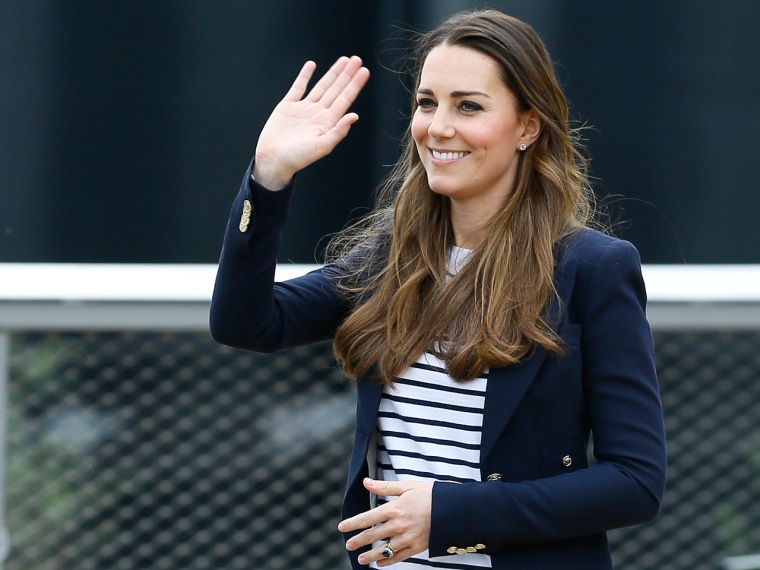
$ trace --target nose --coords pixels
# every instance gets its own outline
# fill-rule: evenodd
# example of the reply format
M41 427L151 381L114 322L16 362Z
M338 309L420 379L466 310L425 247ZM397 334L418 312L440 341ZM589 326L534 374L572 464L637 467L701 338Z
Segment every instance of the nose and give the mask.
M428 128L428 133L431 137L439 139L444 138L451 138L454 134L455 130L453 125L447 112L439 107L435 112Z

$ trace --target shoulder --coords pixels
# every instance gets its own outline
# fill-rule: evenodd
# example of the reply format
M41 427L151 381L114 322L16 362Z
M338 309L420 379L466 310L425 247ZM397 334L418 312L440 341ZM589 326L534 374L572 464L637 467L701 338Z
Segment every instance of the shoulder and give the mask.
M562 239L557 246L556 253L556 265L558 269L572 267L579 271L583 271L612 265L617 266L621 264L639 266L640 258L637 249L629 242L590 228L582 228Z
M570 307L570 311L583 311L587 305L612 297L626 296L632 293L639 305L644 305L646 296L638 250L629 242L592 229L583 228L559 241L555 254L555 284L560 298Z

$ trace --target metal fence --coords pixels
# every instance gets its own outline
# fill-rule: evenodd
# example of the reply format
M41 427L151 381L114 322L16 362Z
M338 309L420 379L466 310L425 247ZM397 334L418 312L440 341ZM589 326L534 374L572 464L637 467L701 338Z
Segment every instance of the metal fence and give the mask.
M4 517L12 541L4 570L105 569L348 569L336 528L353 428L354 389L335 369L329 343L264 356L217 346L206 333L208 301L214 270L212 266L144 267L129 266L51 267L0 264L0 382L3 386L6 449ZM760 552L760 271L752 268L647 268L644 272L650 292L650 319L654 328L669 447L669 481L661 516L650 524L611 533L616 565L621 570L749 568L750 554Z

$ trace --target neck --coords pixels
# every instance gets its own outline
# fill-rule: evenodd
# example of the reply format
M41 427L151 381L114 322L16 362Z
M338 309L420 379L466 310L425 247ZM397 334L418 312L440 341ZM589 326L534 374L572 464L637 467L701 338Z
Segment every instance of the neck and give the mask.
M498 205L487 203L483 201L459 201L451 200L451 220L455 243L459 247L470 249L477 249L483 240L486 225L493 214L498 209Z

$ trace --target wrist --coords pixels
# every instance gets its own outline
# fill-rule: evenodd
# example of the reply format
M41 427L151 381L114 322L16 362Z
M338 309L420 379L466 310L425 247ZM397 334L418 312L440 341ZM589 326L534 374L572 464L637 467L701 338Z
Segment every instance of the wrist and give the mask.
M280 169L268 167L263 161L256 159L251 173L251 178L260 185L269 190L274 191L283 190L291 181L294 174L284 172Z

